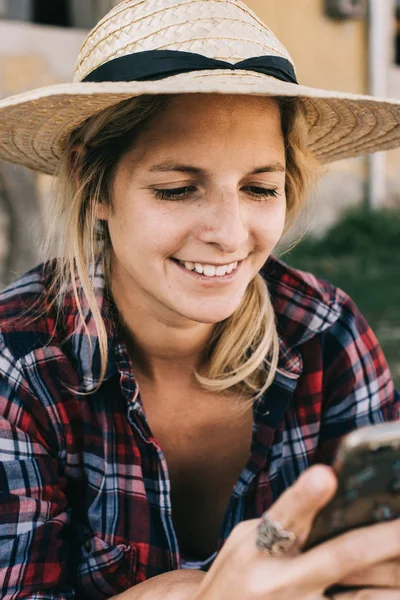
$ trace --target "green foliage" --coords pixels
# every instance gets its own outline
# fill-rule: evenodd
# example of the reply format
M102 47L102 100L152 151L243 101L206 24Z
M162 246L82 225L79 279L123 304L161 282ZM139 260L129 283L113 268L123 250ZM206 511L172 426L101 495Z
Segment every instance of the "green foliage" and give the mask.
M386 209L371 211L364 211L352 209L346 213L342 219L329 229L322 239L305 239L290 255L337 257L354 256L363 257L373 261L387 259L391 261L396 257L400 261L400 210Z
M321 239L309 238L300 243L294 250L281 256L284 261L296 268L311 272L318 277L328 280L342 289L352 297L374 331L383 349L396 384L400 390L400 211L385 209L377 211L350 210Z

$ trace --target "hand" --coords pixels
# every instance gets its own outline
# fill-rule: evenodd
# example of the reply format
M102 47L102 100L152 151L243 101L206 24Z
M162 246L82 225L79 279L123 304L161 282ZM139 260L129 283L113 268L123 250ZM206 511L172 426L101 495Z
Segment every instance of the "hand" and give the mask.
M364 588L359 590L330 595L325 596L331 600L400 600L400 589L394 589L390 590L381 588Z
M372 567L365 571L360 571L353 574L341 582L342 585L347 586L375 586L396 588L400 590L400 559L396 560L391 560L381 564ZM397 595L400 599L400 594Z
M341 535L303 553L300 550L308 535L313 520L318 511L332 498L336 488L336 477L330 467L316 466L302 474L294 485L285 492L268 512L269 517L280 522L285 529L293 531L299 539L299 548L292 556L270 557L265 551L258 551L255 545L256 532L259 520L246 521L236 526L191 600L294 600L319 600L326 599L325 591L340 582L354 582L357 577L363 586L369 586L371 579L365 579L365 574L375 574L374 582L381 581L382 588L391 586L388 576L394 561L400 557L400 520L361 528ZM400 599L400 589L394 590L370 589L356 592L347 592L334 596L335 600L362 599L385 600Z
M188 600L193 594L203 580L205 573L197 570L175 570L158 575L132 587L120 594L111 598L110 600Z
M372 567L366 570L354 573L339 583L346 588L355 586L356 589L346 592L338 591L326 595L333 600L356 600L362 598L366 600L396 600L400 599L400 560L391 560Z

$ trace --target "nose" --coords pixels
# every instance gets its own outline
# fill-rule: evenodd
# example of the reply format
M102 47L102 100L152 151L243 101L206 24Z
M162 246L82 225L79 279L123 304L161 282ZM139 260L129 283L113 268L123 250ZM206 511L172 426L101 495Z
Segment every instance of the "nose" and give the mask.
M216 195L209 202L205 203L203 217L199 230L198 236L202 242L218 245L221 250L225 253L234 253L247 242L249 235L248 225L246 215L246 208L240 202L239 194L235 191L229 192L225 191Z

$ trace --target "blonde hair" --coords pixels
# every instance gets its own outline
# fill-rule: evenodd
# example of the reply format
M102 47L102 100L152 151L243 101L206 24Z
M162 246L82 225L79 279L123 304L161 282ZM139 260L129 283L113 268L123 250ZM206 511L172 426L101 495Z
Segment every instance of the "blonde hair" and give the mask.
M120 159L134 144L135 137L153 116L163 110L174 96L142 96L121 102L92 117L68 136L58 172L57 192L54 204L54 225L50 227L46 242L47 254L56 251L57 256L56 271L52 289L60 301L71 284L83 328L91 341L86 324L88 314L92 315L97 329L101 360L100 387L105 375L108 358L107 331L95 297L94 278L94 266L97 260L103 260L106 284L110 282L111 243L106 223L96 218L96 207L100 203L111 205L114 174ZM230 388L251 397L252 401L260 397L273 381L278 364L279 344L274 311L265 281L258 273L248 286L240 305L230 317L216 325L205 350L208 371L204 375L194 374L201 387L214 392L222 392ZM302 205L313 178L314 162L308 149L307 138L307 126L301 101L296 98L276 98L281 112L287 166L286 183L287 209L286 229L292 224Z

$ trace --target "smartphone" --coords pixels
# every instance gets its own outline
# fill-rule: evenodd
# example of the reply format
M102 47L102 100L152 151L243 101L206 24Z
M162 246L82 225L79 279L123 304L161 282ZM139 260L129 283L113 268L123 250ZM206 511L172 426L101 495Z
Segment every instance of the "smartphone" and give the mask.
M338 486L335 496L319 513L314 520L311 531L303 549L306 550L331 538L352 529L400 517L400 421L363 427L350 433L341 441L333 467L338 479Z

